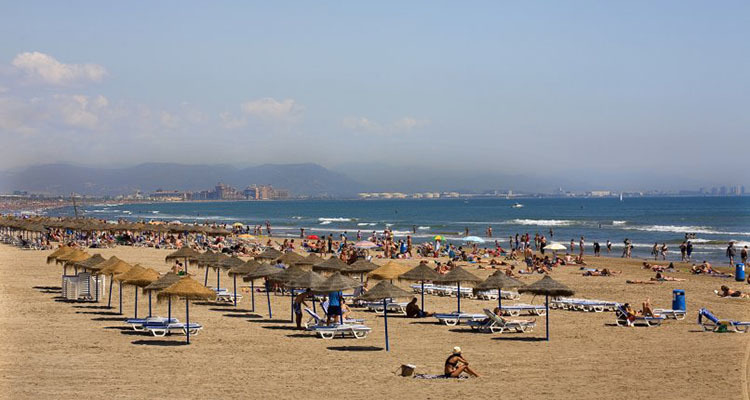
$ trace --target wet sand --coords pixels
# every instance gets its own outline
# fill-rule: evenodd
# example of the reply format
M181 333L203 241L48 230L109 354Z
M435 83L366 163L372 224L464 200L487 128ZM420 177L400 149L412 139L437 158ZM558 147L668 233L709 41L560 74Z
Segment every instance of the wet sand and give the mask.
M707 307L722 318L750 320L750 300L721 299L712 292L722 284L745 291L749 286L726 279L691 275L685 271L669 274L689 281L642 285L625 285L625 279L648 279L655 274L640 269L640 260L589 259L589 267L606 267L625 272L617 277L582 277L577 267L562 267L551 275L577 291L575 296L639 304L648 296L656 308L671 308L672 288L686 289L689 316L683 321L670 320L657 328L626 328L614 326L614 313L585 313L557 310L551 312L551 342L540 341L544 334L544 317L537 317L538 327L530 334L480 334L462 326L450 327L435 324L434 319L413 320L395 316L388 319L391 351L384 352L383 317L355 309L355 317L364 318L373 331L368 338L323 340L291 328L289 297L271 295L274 319L268 319L264 294L256 294L256 310L252 312L248 293L237 308L223 305L191 304L191 320L201 323L205 329L185 347L184 336L150 337L125 328L117 311L117 285L113 294L113 310L97 308L107 304L67 303L57 299L62 267L44 263L48 251L26 251L3 245L0 249L0 398L204 398L209 397L342 398L549 398L569 399L636 398L747 398L750 334L706 334L695 322L698 308ZM460 346L482 378L459 381L406 379L393 374L402 363L416 364L418 373L442 374L443 363L453 346ZM165 271L170 267L163 261L168 250L121 247L88 251ZM455 298L426 296L426 311L454 311ZM463 311L476 312L495 305L494 301L462 300ZM133 315L133 286L124 286L124 317ZM173 301L173 315L184 321L184 301ZM139 296L139 316L147 314L147 299ZM155 314L166 316L166 304L154 302ZM544 299L523 295L522 302L542 303ZM222 273L222 286L231 288L231 280ZM467 268L483 278L492 272ZM203 280L203 269L192 269L199 281ZM542 276L535 275L521 279L530 284ZM209 286L216 284L213 271L209 276Z

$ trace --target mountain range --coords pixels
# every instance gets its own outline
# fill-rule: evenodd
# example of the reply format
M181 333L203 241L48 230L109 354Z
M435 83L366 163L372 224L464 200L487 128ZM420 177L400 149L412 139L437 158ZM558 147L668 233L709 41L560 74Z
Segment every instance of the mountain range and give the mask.
M39 165L8 171L0 174L0 191L5 193L17 190L56 195L68 195L72 192L97 196L131 194L138 190L148 194L158 189L171 190L197 191L212 189L219 181L242 190L249 185L271 185L276 188L289 190L291 195L328 196L347 197L363 190L364 186L343 174L329 170L319 165L310 163L298 164L266 164L242 168L229 165L185 165L173 163L147 163L129 167L113 168L104 168L60 163Z

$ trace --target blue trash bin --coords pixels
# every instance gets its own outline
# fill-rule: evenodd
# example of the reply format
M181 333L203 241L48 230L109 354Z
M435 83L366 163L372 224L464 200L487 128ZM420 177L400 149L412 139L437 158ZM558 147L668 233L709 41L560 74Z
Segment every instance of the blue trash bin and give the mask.
M745 265L742 263L738 263L737 265L736 263L735 276L735 280L738 281L744 281L746 278L745 269Z
M673 293L672 310L681 310L686 311L685 291L681 289L673 289Z

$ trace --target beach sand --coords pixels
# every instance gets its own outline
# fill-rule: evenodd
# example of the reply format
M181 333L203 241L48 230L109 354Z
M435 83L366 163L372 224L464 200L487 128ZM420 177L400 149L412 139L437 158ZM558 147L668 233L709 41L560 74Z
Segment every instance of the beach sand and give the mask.
M388 318L391 352L384 352L383 317L354 310L373 330L369 338L323 340L291 328L289 298L271 295L274 319L268 319L264 294L256 295L256 313L249 312L250 299L247 293L236 311L232 306L191 304L191 319L206 327L188 346L181 345L185 336L154 338L124 328L116 309L108 310L54 300L60 294L42 287L59 287L62 267L44 263L48 251L26 251L0 245L0 397L12 399L27 398L307 398L516 398L601 399L636 398L748 398L748 358L750 354L750 334L706 333L695 323L697 309L705 306L721 317L750 321L750 300L720 299L712 292L722 284L746 291L748 286L732 280L676 273L670 275L687 278L689 282L666 282L655 285L627 285L625 279L648 279L654 274L640 269L640 261L589 257L589 266L623 269L624 275L613 277L583 277L576 267L563 267L552 276L575 290L578 297L627 302L639 305L648 296L656 308L671 308L672 288L685 289L689 314L684 321L669 320L658 328L626 328L614 326L614 313L585 313L553 310L551 314L551 342L537 341L544 336L544 317L538 317L535 332L524 334L478 334L465 327L449 327L435 324L433 319ZM461 381L405 379L394 374L401 364L416 364L418 373L442 374L443 363L453 346L461 346L465 356L483 377ZM117 257L166 272L165 250L119 247L88 252ZM426 296L426 311L454 311L455 298ZM462 310L476 313L496 303L476 300L462 300ZM133 287L124 287L124 316L133 316ZM173 315L184 321L184 302L174 301ZM166 304L154 301L155 314L166 316ZM140 316L147 314L147 299L139 296ZM492 272L467 268L483 278ZM221 286L231 288L231 281L224 273ZM536 275L522 278L527 284L542 277ZM203 270L192 268L202 282ZM215 282L215 273L209 274L209 286ZM524 295L522 302L532 302L531 296ZM116 284L112 304L117 306Z

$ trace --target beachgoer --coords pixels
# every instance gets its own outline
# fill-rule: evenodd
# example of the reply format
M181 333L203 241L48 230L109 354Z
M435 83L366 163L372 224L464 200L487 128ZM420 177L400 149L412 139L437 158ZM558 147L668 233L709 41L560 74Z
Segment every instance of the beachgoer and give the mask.
M417 304L417 298L415 297L406 305L406 316L409 318L423 318L432 316L433 314L422 311Z
M730 266L734 266L734 259L736 255L736 250L734 246L734 242L730 241L726 251L726 255L729 259L729 262Z
M480 377L474 370L469 367L469 363L462 355L461 348L457 346L454 347L451 355L447 358L445 362L444 373L446 377L453 378L458 378L462 372L467 372L467 373L476 377Z
M306 298L311 295L311 291L312 290L308 289L304 292L299 294L295 297L293 305L296 321L296 325L297 329L304 329L301 327L302 313L302 306L307 307L307 303L305 302Z
M328 307L326 312L327 316L326 325L330 325L332 319L339 318L341 324L344 322L340 320L340 316L342 312L341 303L341 292L336 291L334 292L330 292L328 296Z
M610 240L608 239L606 243L606 247L608 255L610 253L611 253L612 244Z
M746 267L747 269L748 250L748 246L746 244L741 251L741 261Z
M746 298L750 298L750 294L746 293L742 293L741 291L737 290L732 290L728 287L724 285L723 285L717 293L720 297L725 297Z

